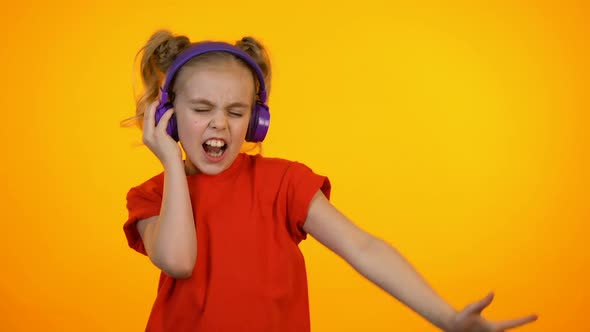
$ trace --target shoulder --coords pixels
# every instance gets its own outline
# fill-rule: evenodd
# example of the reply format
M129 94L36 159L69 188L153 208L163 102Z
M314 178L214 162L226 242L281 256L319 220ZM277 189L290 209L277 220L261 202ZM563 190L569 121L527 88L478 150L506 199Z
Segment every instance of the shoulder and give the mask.
M306 192L308 187L313 193L321 188L325 195L329 197L331 188L331 184L328 176L319 173L303 162L275 157L266 157L259 155L249 156L254 172L255 176L266 184L271 183L276 183L288 190L293 192L298 191Z
M260 154L254 155L247 155L249 160L251 164L255 165L258 167L285 167L294 162L283 158L276 157L272 157L264 156Z
M161 172L155 175L148 179L130 188L127 194L128 198L134 195L157 195L161 196L163 192L164 180L164 174L165 173Z
M280 157L267 157L259 154L257 155L248 155L248 159L252 167L257 170L261 170L265 172L269 172L273 173L278 172L283 173L290 172L313 171L310 167L303 163L298 161L285 159Z

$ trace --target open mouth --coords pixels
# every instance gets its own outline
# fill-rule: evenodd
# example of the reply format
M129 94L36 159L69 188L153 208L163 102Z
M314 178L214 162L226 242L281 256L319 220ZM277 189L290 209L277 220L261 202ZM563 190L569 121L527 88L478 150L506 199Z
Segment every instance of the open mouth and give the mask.
M226 142L220 139L210 139L203 143L203 147L206 153L210 156L214 158L218 158L222 156L227 148L227 146Z

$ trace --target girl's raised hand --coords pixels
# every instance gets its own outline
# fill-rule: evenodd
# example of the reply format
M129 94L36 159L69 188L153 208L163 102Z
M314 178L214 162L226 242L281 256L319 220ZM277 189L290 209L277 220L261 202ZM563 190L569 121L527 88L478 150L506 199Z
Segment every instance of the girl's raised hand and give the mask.
M169 163L182 162L182 153L178 144L166 131L167 126L170 119L173 114L174 110L170 109L164 113L164 114L157 125L155 123L155 113L158 103L157 101L148 106L144 114L143 133L142 139L144 144L154 153L164 166L168 165Z

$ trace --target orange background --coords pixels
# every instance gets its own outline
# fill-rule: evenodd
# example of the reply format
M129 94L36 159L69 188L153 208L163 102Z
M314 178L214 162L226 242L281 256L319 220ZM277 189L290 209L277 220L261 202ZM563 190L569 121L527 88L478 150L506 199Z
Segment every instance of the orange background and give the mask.
M273 119L263 153L300 161L333 180L333 202L358 224L396 246L453 306L460 308L495 289L497 297L485 314L496 320L537 312L539 321L518 331L581 331L587 328L590 269L588 242L590 209L588 96L590 13L585 1L463 3L362 1L358 3L300 1L296 3L261 0L247 5L240 1L52 2L34 0L3 6L1 62L3 66L2 186L0 312L2 331L143 331L155 294L158 272L147 259L128 248L122 230L126 190L162 170L160 164L145 147L137 146L141 139L138 129L119 129L119 121L133 113L133 57L154 30L164 27L197 39L236 40L247 34L258 37L269 48L275 74L270 102ZM302 246L308 265L313 331L436 331L431 325L361 277L336 256L310 238Z

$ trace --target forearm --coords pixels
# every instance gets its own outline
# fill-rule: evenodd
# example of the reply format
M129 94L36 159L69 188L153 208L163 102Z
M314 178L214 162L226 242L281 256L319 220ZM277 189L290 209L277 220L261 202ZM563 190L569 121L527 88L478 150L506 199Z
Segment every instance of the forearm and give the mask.
M153 262L163 270L171 274L190 275L196 261L197 249L196 233L192 209L185 171L182 163L175 163L170 165L165 165L165 171L163 197L160 214L154 225L151 236L153 252L150 256Z
M439 296L401 254L393 247L380 239L373 237L365 247L349 258L349 262L358 272L393 296L439 328L444 329L456 311Z

